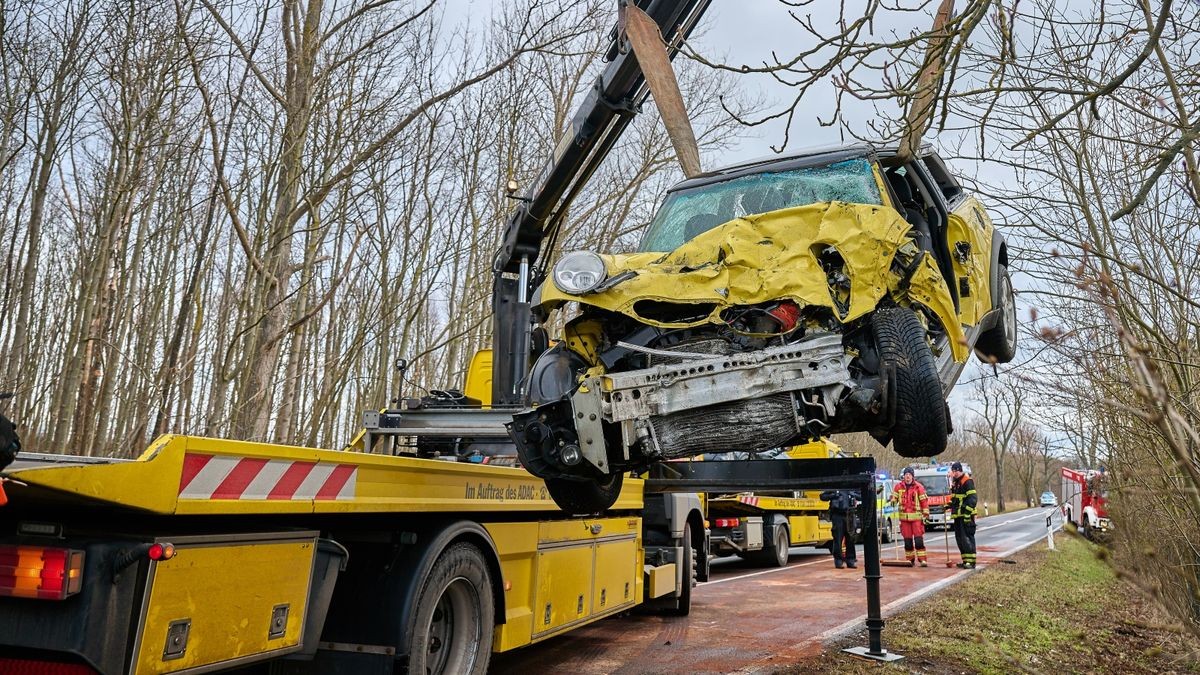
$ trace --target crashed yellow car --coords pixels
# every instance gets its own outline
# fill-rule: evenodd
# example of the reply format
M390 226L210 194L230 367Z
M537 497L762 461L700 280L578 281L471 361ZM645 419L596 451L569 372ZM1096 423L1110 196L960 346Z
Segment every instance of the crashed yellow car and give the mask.
M928 457L944 451L951 425L945 400L972 348L985 362L1010 362L1016 347L1016 314L1006 245L977 200L952 177L942 160L926 147L915 160L900 161L893 146L857 144L735 166L684 181L670 190L636 252L617 256L577 251L561 256L533 300L541 321L577 302L578 313L567 321L560 341L537 358L526 386L531 408L515 416L510 430L525 468L545 479L557 503L570 512L592 512L609 507L619 491L623 474L662 461L715 452L771 450L838 433L867 431L905 457Z

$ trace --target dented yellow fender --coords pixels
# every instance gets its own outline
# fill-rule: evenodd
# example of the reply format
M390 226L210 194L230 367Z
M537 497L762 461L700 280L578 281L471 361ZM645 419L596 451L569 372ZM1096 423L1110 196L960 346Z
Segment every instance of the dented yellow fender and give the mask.
M737 218L701 234L669 253L640 253L624 255L602 255L610 279L631 271L637 274L603 291L579 296L564 293L550 282L543 287L540 305L547 308L573 301L632 316L640 322L664 328L722 323L719 314L726 308L789 299L800 305L829 307L844 324L868 314L889 294L901 301L919 302L937 314L950 339L951 350L957 362L965 360L969 351L947 286L930 256L925 255L904 290L898 289L901 279L891 268L896 252L909 240L910 225L891 207L828 201ZM826 275L814 252L832 245L842 256L850 283L849 305L843 314L832 299ZM705 317L688 322L666 323L636 314L635 303L645 300L714 306Z

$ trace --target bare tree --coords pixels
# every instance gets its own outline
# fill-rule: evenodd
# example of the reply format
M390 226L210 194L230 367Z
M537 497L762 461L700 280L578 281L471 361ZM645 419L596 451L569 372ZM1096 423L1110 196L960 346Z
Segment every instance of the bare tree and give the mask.
M1023 398L1014 381L1010 378L1002 379L985 377L977 380L975 384L973 413L977 416L967 426L967 432L980 439L990 452L991 458L995 471L995 488L998 510L1003 512L1005 508L1004 482L1006 469L1006 462L1014 448L1014 439L1023 420Z

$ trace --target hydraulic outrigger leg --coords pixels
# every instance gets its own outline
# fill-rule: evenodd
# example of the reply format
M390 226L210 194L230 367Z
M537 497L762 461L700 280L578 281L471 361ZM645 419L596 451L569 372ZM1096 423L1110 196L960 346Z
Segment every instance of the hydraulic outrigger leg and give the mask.
M901 655L889 652L881 646L884 623L881 613L880 581L882 577L875 504L875 460L869 457L851 458L738 461L676 462L651 466L644 488L646 493L770 491L829 489L858 489L863 506L863 531L867 610L868 646L848 648L846 652L874 660L895 661L902 659Z

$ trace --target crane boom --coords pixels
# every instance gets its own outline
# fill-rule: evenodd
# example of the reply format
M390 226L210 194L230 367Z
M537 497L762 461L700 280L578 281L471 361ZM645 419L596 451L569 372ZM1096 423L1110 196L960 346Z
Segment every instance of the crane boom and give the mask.
M521 383L528 371L533 327L528 293L543 280L553 242L571 202L615 144L649 94L643 70L626 40L621 18L612 32L614 40L606 56L608 64L575 112L550 161L535 180L508 221L494 261L493 400L494 404L521 404ZM633 4L653 19L663 37L668 57L673 57L708 7L710 0L618 0L622 20L626 4Z

